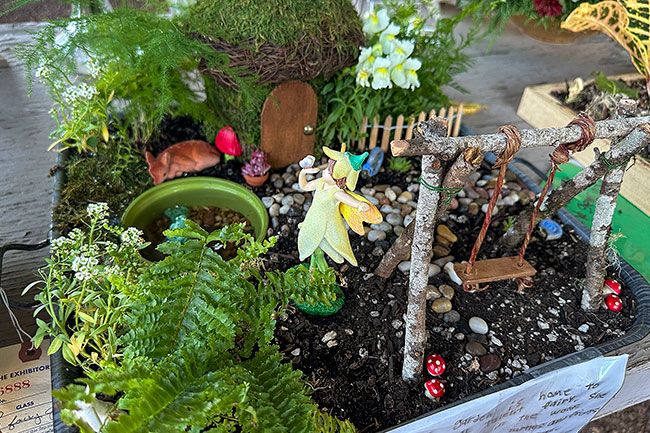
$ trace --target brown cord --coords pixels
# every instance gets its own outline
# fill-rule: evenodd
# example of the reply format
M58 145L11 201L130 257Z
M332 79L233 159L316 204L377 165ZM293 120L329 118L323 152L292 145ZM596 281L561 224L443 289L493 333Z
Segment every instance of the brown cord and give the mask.
M596 128L595 121L587 114L582 112L566 126L569 127L576 125L580 127L581 131L581 136L577 141L558 145L550 156L552 162L552 166L545 185L541 192L540 196L533 211L529 225L523 242L518 255L518 265L522 267L527 248L530 241L541 206L552 184L559 165L568 162L570 158L570 153L575 152L579 152L587 148L595 140Z
M486 214L481 229L472 249L470 256L465 272L467 274L471 273L474 264L478 253L484 240L491 221L492 213L498 199L499 199L505 176L507 169L507 165L514 157L521 147L521 136L519 131L514 125L506 125L499 128L499 132L506 136L506 146L494 165L495 168L499 168L499 173L496 180L496 184L486 210Z

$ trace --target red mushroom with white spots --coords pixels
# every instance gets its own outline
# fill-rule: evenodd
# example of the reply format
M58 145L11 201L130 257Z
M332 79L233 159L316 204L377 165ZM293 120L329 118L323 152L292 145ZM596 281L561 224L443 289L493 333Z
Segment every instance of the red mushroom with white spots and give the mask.
M621 284L617 281L613 279L605 279L603 287L603 293L606 295L611 294L620 295L621 291Z
M427 370L430 375L435 377L440 376L445 372L446 368L446 364L443 358L438 354L433 354L428 356L426 362L426 366Z
M432 379L427 381L424 385L425 389L425 396L430 399L435 400L439 399L445 394L445 389L444 385L440 380L436 379Z
M615 312L619 312L622 310L623 306L622 302L618 296L614 294L608 294L605 298L605 306L606 306L608 310Z

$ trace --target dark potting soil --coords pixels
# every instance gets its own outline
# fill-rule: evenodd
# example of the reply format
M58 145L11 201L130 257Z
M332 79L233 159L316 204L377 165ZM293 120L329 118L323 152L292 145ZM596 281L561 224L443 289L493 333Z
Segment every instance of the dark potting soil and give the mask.
M350 419L361 432L375 432L409 420L504 381L538 364L620 336L632 325L636 304L626 287L623 292L624 311L620 314L602 310L596 313L586 313L579 308L581 295L580 282L584 276L585 250L570 227L564 227L564 235L560 240L546 241L536 232L527 253L527 260L538 270L534 286L518 295L513 281L493 283L484 292L468 293L451 283L444 271L430 279L429 284L437 287L443 284L454 286L453 308L461 317L456 323L448 323L430 308L432 301L427 302L428 354L438 353L446 360L447 370L443 377L447 393L439 402L431 401L423 395L423 380L416 383L406 383L401 379L402 355L404 341L403 316L406 311L408 276L398 270L386 281L371 273L382 258L376 251L377 245L385 252L398 236L391 232L384 241L369 242L367 238L350 233L352 245L360 267L333 265L342 278L346 300L343 309L333 317L325 318L308 317L292 307L278 322L276 338L285 354L303 374L313 390L313 397L320 406L337 416ZM303 212L278 216L279 226L269 231L279 237L277 246L271 253L267 268L286 269L298 263L296 247L298 224L303 218ZM450 249L457 261L466 260L481 225L483 213L471 216L460 207L449 215L445 223L460 239ZM478 259L496 257L501 254L493 249L510 218L522 210L522 203L515 203L497 213ZM497 355L502 366L491 373L481 372L478 357L466 353L465 346L470 341L478 342L490 353ZM417 171L407 175L384 171L375 179L366 181L365 187L383 184L397 185L404 190L417 179ZM467 321L475 315L489 323L489 335L472 334ZM262 195L270 196L277 193L296 194L290 188L276 189L269 181ZM577 329L586 323L588 329L583 333ZM334 343L326 337L335 334Z
M585 271L585 249L571 228L565 227L561 240L546 241L535 231L526 259L538 270L534 285L523 294L517 294L513 281L494 283L486 290L478 293L467 293L450 282L444 271L429 279L429 284L438 287L446 283L454 287L452 306L460 317L452 320L430 310L432 301L427 302L428 353L438 353L446 360L447 370L442 377L446 386L446 395L439 401L431 401L423 396L423 381L408 384L401 379L402 353L404 342L403 316L406 311L408 275L398 270L385 281L371 273L397 236L392 229L385 239L373 242L350 232L351 243L360 267L332 264L339 276L347 301L340 313L328 318L309 317L290 306L286 314L278 319L275 338L288 360L304 373L304 378L313 390L313 397L320 407L339 417L350 419L361 432L376 432L409 420L507 380L529 368L550 360L621 336L633 323L636 305L626 286L622 291L623 312L613 313L602 309L595 313L585 313L579 308L581 294L580 283ZM272 218L269 234L278 236L278 244L269 253L265 268L284 270L299 263L297 251L297 231L312 196L290 188L296 180L295 165L286 170L274 171L269 182L253 191L262 198L279 194L298 196L288 210ZM463 204L451 211L444 222L459 238L450 248L455 261L466 260L481 225L484 213L472 214ZM173 143L189 139L205 139L196 125L186 119L175 119L165 123L160 133L147 146L155 155ZM504 255L495 248L504 228L524 207L521 201L503 208L496 214L478 259ZM417 182L418 172L400 173L383 170L374 178L361 177L358 188L393 184L403 190ZM217 176L243 184L239 162L231 161L193 175ZM501 365L488 374L480 370L479 357L466 353L466 343L480 344L487 353L496 355ZM467 321L474 316L484 318L491 331L485 336L472 334ZM482 176L490 176L490 169L482 169ZM413 158L414 167L419 168L419 161ZM484 203L486 198L478 198L476 204ZM610 269L610 274L615 277L615 269Z
M245 223L244 231L248 233L254 233L254 229L251 223L241 214L235 211L228 209L210 206L198 206L194 207L190 207L187 217L198 224L207 231L211 232L227 225L239 223ZM165 236L163 232L170 228L171 221L166 215L161 215L152 222L144 231L144 236L146 240L150 242L150 245L142 251L143 256L150 260L162 260L165 256L155 248L166 240ZM225 259L230 259L236 256L238 244L231 242L216 251Z

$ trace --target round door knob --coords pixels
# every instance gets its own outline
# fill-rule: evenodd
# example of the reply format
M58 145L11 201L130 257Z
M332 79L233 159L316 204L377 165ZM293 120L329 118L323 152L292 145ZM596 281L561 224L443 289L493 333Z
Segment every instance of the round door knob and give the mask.
M314 128L312 125L308 124L309 125L304 126L303 131L304 135L312 135L314 132Z

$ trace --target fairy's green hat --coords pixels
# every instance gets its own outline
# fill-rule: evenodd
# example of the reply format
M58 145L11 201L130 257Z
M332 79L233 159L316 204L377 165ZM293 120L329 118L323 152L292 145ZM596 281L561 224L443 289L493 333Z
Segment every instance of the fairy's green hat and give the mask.
M355 171L359 171L362 167L363 163L368 156L368 152L364 152L363 154L359 155L355 155L349 152L345 152L345 156L346 156L350 164Z

